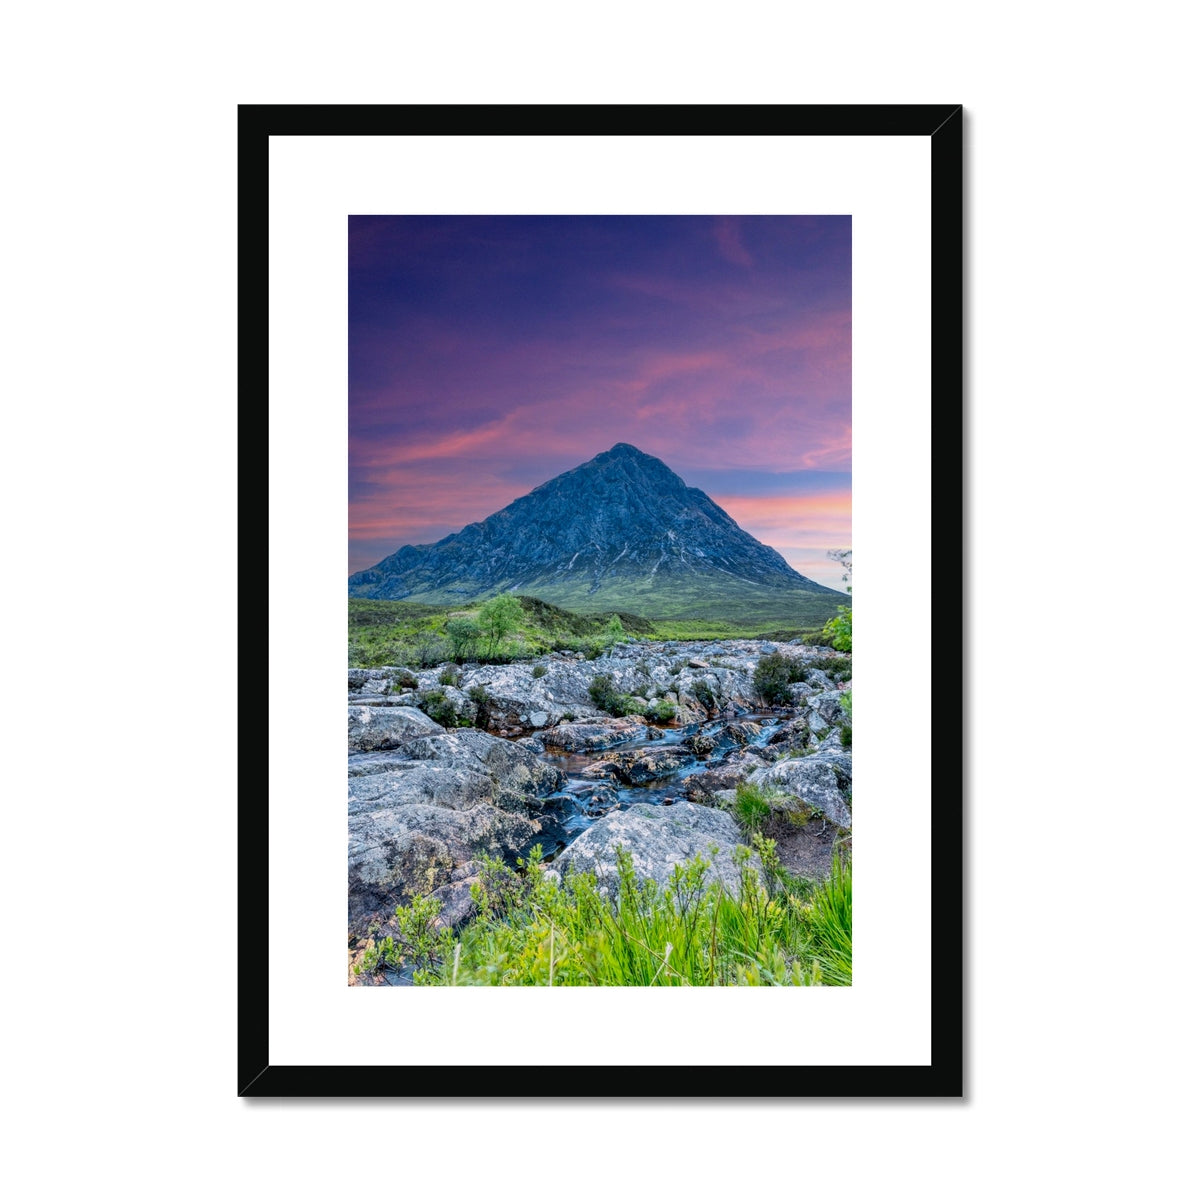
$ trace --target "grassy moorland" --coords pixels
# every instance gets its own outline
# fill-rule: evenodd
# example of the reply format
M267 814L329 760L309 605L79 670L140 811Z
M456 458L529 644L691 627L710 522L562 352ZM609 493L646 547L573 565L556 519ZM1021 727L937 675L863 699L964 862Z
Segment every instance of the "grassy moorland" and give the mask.
M461 607L438 606L408 602L351 598L349 602L349 665L357 668L393 665L431 665L448 660L511 661L562 649L597 654L617 637L651 640L707 640L734 637L757 637L783 640L803 636L819 638L824 619L812 621L797 613L791 621L777 611L740 611L736 617L645 618L626 611L594 613L572 612L536 598L503 596L483 604Z

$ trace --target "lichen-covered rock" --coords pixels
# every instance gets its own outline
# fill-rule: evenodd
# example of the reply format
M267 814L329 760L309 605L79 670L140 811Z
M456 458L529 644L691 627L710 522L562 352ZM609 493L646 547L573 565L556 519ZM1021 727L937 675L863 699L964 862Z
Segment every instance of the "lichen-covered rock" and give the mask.
M707 733L698 732L683 739L680 744L698 757L707 755L715 749L717 744L716 738Z
M606 755L606 760L612 764L619 779L630 786L643 786L664 778L678 771L691 760L691 754L682 747L667 747L659 749L648 749L642 748L625 751L615 751Z
M397 671L393 668L348 668L348 691L355 692L363 691L381 693L390 688Z
M749 778L754 784L779 790L783 796L798 799L806 806L819 812L829 821L844 828L851 828L851 813L846 802L852 783L852 754L831 746L810 756L780 761L753 772ZM785 798L782 803L774 802L774 806L786 810L788 806Z
M564 781L562 773L525 749L473 729L449 732L439 729L436 735L415 738L393 751L352 756L349 762L349 913L352 930L363 931L372 920L390 915L398 904L450 882L456 867L483 856L515 852L541 830L536 814ZM385 710L388 714L412 710Z
M385 708L355 705L348 708L348 750L353 751L371 751L394 750L417 738L442 732L442 728L424 713L409 707Z
M842 693L838 691L826 691L809 696L806 702L810 711L816 711L824 721L832 725L841 725L846 723L847 715L841 704Z
M570 869L593 872L602 881L613 881L617 870L616 847L621 846L631 854L633 870L639 878L652 878L664 884L670 880L673 868L701 854L710 863L706 877L719 880L736 895L741 877L733 857L739 838L737 826L727 813L690 804L657 805L637 804L625 810L609 813L581 835L556 859L555 867L564 874Z

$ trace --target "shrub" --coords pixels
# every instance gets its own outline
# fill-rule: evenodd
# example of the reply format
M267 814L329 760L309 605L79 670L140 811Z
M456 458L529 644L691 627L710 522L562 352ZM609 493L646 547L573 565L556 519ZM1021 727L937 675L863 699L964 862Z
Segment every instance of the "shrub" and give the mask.
M454 665L447 665L439 675L439 682L444 686L457 687L461 681L461 673Z
M612 676L608 674L598 674L589 685L589 696L597 707L605 711L611 711L611 706L616 702L618 695Z
M838 614L827 622L822 632L829 640L828 644L837 650L846 653L852 652L852 609L844 605L838 605Z
M390 689L394 691L399 690L408 690L415 689L418 685L418 680L415 675L405 670L398 670L392 673L390 680Z
M692 694L703 707L710 710L717 708L717 700L707 680L703 679L696 679L691 686Z
M419 706L432 720L447 728L470 725L471 721L457 712L453 703L441 690L432 690L423 694Z
M790 686L795 683L804 681L807 676L807 671L798 661L777 651L761 656L754 672L754 681L760 695L769 704L785 704L791 699Z
M547 674L547 667L540 664L533 668L532 676L535 680L543 677Z
M840 741L842 746L847 747L851 747L852 743L852 730L850 726L843 726L840 731Z
M584 656L587 661L592 661L598 658L603 651L604 647L595 641L586 644L584 651Z
M839 655L835 655L819 660L818 667L836 682L844 682L850 680L852 676L852 659Z
M648 707L646 715L656 722L664 724L674 720L677 714L677 708L671 701L664 699L659 699Z
M589 695L596 706L614 716L621 716L643 713L646 709L645 702L633 696L617 692L612 676L607 674L600 674L595 677L589 687Z

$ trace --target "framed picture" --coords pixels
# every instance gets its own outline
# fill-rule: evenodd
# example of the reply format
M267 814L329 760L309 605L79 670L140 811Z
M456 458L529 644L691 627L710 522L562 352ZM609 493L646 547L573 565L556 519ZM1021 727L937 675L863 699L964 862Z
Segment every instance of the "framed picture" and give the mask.
M958 1096L963 1094L962 477L959 453L932 455L932 430L962 444L962 106L598 107L245 106L239 109L240 386L242 402L268 397L269 654L267 788L242 784L239 831L239 1095L249 1096ZM377 803L383 777L393 796L420 780L422 813L454 813L455 836ZM339 690L346 676L347 592L351 602L349 865ZM640 822L668 841L653 866L626 854ZM263 710L244 680L242 749L249 762ZM857 646L850 642L851 444ZM243 477L263 469L244 449Z

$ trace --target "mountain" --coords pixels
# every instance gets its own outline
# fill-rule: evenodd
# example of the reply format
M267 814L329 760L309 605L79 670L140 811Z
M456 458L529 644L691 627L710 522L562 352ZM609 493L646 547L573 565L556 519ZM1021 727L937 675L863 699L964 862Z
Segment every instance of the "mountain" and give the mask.
M711 617L759 615L809 625L825 621L848 596L799 575L776 551L753 538L701 490L689 487L660 460L622 442L587 462L552 479L485 519L430 545L405 546L372 567L349 577L350 596L464 605L504 591L534 596L582 613L619 609L648 617Z

